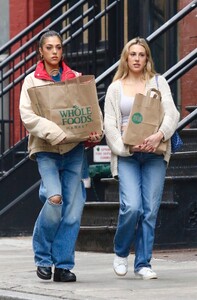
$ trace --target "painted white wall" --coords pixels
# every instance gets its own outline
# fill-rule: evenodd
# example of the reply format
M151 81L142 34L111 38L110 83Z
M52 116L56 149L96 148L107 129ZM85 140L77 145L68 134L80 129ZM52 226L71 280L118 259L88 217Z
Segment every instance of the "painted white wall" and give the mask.
M4 45L9 39L9 0L0 0L0 33L0 47Z
M0 0L0 47L1 47L6 43L8 42L10 38L9 31L9 0ZM9 111L9 107L8 94L7 94L0 98L0 119L8 119ZM8 124L6 124L4 130L5 137L3 143L6 149L8 148L9 134L9 128ZM4 53L0 55L0 62L6 58L8 54ZM0 134L0 144L2 143L2 139L1 141L2 136ZM8 83L6 82L5 82L3 86L4 86ZM1 131L3 129L1 128L0 128ZM1 73L0 76L2 75Z

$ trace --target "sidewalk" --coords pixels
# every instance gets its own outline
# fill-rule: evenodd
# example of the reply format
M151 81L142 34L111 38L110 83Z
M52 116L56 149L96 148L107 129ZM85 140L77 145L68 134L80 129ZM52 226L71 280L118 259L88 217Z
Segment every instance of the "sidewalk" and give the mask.
M128 274L124 277L117 277L112 268L113 254L98 253L76 252L76 265L74 271L77 277L77 282L73 283L56 283L52 281L45 281L41 280L36 276L31 245L31 237L23 237L19 238L0 238L0 299L6 300L10 299L39 300L56 300L60 299L75 300L133 300L161 300L165 299L170 300L182 299L186 300L193 299L197 299L197 249L189 251L154 252L152 263L153 268L157 273L159 278L156 280L146 280L136 279L133 273L133 262L134 256L130 255L129 262L130 268Z

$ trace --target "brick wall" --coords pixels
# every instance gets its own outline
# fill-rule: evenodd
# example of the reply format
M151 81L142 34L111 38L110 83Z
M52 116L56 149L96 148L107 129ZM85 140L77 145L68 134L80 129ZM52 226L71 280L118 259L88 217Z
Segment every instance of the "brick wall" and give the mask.
M39 17L44 13L50 8L50 0L46 0L42 1L38 0L9 0L10 7L9 11L10 17L10 38L13 37ZM178 47L179 51L179 59L181 59L195 48L197 44L197 35L196 31L197 25L197 13L194 9L188 16L184 17L184 19L178 22L178 31L179 43ZM197 105L197 86L196 81L197 67L194 67L180 79L180 100L182 119L188 113L185 107L190 106ZM19 88L18 92L18 96L13 102L14 107L10 107L11 112L18 112L18 102L20 90ZM191 0L178 0L178 9L181 9L191 2ZM18 123L19 125L20 118L18 114L13 117L16 127ZM18 141L18 136L16 136L14 141Z
M30 24L44 13L50 8L50 0L46 0L42 1L38 0L22 0L18 1L14 0L10 0L10 39Z
M191 12L180 21L178 26L179 38L179 60L185 56L197 47L197 10L195 9ZM195 66L180 79L180 93L182 109L182 117L186 116L188 113L185 107L188 106L192 106L197 105L197 66ZM179 0L179 9L183 8L191 2L190 0Z
M47 11L50 7L50 0L46 0L42 1L38 0L10 0L9 12L10 16L10 39L16 35L25 28ZM12 145L20 140L20 117L18 108L19 106L19 102L21 87L20 85L16 85L14 91L14 96L11 92L10 96L9 108L10 112L10 116L14 121L14 127L19 129L14 131L10 125L10 145ZM20 47L20 42L12 48L12 52ZM15 75L16 79L20 75L20 71L16 72ZM16 58L13 64L17 64L20 58ZM26 40L23 41L26 42Z

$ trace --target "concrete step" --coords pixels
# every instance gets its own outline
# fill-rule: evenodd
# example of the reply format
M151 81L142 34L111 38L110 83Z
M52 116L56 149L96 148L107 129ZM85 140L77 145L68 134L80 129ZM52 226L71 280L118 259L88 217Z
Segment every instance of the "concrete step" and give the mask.
M184 129L179 133L181 138L183 141L183 146L181 147L179 151L182 152L196 151L197 147L197 128L188 128Z
M192 176L181 176L167 177L164 189L164 192L157 220L155 235L155 249L170 249L190 248L197 247L197 237L196 233L197 227L197 198L193 195L197 195L197 175ZM115 191L114 187L117 186L117 182L107 179L109 184L112 185L111 189L113 192L113 199L117 201L101 202L87 202L84 209L77 245L77 251L83 251L108 252L113 252L113 240L116 228L118 218L119 202L118 204L118 195Z
M185 151L174 153L176 154L172 154L167 171L166 175L169 176L189 176L196 175L197 173L197 145L195 151L191 151L183 152Z

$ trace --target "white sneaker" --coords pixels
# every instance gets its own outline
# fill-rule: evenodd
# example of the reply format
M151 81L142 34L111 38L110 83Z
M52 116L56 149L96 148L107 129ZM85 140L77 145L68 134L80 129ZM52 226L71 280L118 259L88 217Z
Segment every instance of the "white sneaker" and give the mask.
M115 256L113 264L113 267L115 272L118 276L122 276L126 275L126 274L128 270L128 257L120 257L116 255Z
M143 279L157 279L157 274L150 268L145 267L141 268L138 272L135 272L135 275L142 278Z

